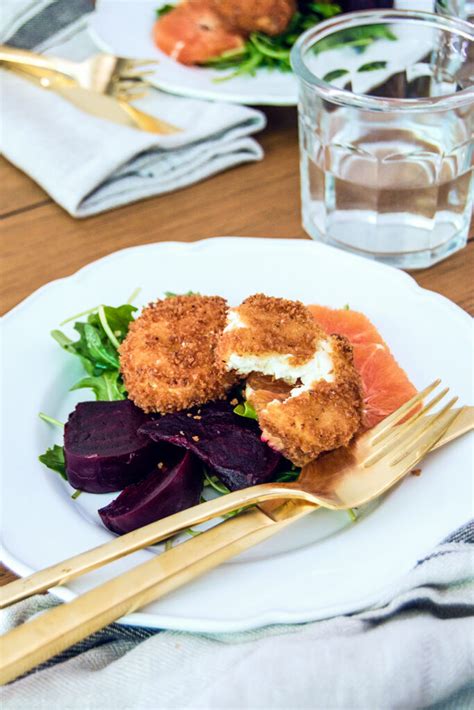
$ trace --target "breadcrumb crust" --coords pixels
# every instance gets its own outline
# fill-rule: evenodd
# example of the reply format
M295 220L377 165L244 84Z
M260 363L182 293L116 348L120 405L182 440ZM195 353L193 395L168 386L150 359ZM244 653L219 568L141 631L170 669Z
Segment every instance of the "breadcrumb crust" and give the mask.
M147 412L172 412L217 399L222 399L238 378L232 373L226 372L218 363L215 352L218 340L225 326L228 308L225 299L217 296L182 295L150 303L130 326L129 331L119 350L121 371L129 397L135 404Z
M225 331L218 343L218 356L223 362L227 362L232 353L242 356L248 355L263 356L277 354L291 354L289 364L294 367L309 361L316 349L320 340L325 337L325 333L313 318L311 313L301 302L278 298L269 297L262 294L256 294L245 299L239 307L232 310L246 326Z
M237 355L244 358L270 358L275 355L290 355L289 365L296 366L309 362L323 343L330 343L333 382L320 379L314 382L309 389L303 388L298 392L298 383L292 384L253 371L247 378L247 399L256 411L263 436L270 445L281 452L295 464L301 466L316 458L320 453L348 444L361 425L362 401L360 378L353 364L352 347L346 338L335 335L329 336L315 321L310 311L300 302L257 294L246 299L234 312L239 327L232 327L223 333L218 343L218 356L229 369L232 356Z
M250 377L247 382L254 391L249 394L248 400L257 412L258 420L264 437L271 446L280 451L296 465L302 466L318 457L321 453L349 444L355 433L360 429L362 413L362 399L360 378L353 364L352 355L352 348L347 339L342 336L329 336L332 345L335 370L335 382L319 381L312 388L295 397L288 396L292 387L280 381L264 382Z

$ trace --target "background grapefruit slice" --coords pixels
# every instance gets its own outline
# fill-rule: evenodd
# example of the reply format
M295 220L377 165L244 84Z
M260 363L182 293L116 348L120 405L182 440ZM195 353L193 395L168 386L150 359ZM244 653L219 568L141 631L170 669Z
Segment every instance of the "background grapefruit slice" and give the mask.
M363 389L364 405L363 424L367 429L372 427L412 397L417 391L395 359L377 329L363 313L346 309L333 309L323 306L314 305L308 306L316 321L330 334L336 333L346 336L353 346L354 356L354 363L361 376Z

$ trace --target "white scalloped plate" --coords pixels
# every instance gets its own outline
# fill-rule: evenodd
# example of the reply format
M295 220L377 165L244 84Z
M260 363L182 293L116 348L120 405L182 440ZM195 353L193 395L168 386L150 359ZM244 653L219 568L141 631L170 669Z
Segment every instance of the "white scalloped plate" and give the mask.
M102 302L117 305L125 301L136 286L142 286L139 306L169 290L221 294L234 304L255 291L339 307L346 304L369 315L418 388L439 377L467 404L472 403L472 336L470 316L445 298L421 288L405 273L308 240L220 238L190 244L160 243L123 250L95 262L70 277L50 283L33 294L4 317L3 471L2 475L4 563L22 576L111 539L110 533L101 526L96 510L113 496L83 495L72 501L68 485L38 462L37 456L59 439L57 432L37 418L40 410L64 421L79 397L67 389L79 376L79 364L60 349L48 334L65 318ZM421 477L409 477L351 525L347 514L318 511L271 540L251 550L169 596L122 620L127 624L201 632L226 632L250 629L274 623L302 622L360 610L384 598L389 588L442 539L472 516L472 440L470 435L427 457ZM146 550L54 591L65 601L156 553Z

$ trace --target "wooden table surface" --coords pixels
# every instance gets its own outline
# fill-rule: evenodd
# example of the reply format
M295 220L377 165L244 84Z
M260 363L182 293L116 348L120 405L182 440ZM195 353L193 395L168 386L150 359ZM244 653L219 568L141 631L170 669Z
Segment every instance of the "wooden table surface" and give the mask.
M87 263L112 252L130 246L165 240L190 241L216 236L235 235L263 237L305 237L300 219L296 109L267 108L268 126L259 139L265 151L265 158L262 162L238 167L180 191L150 199L83 220L73 219L49 198L47 194L28 177L4 160L0 158L0 183L2 187L0 199L1 242L0 261L0 307L3 314L39 287L53 279L69 275ZM419 285L443 294L470 313L474 314L473 276L474 272L474 229L466 248L433 268L412 273ZM9 572L0 568L0 583L5 583L13 577Z

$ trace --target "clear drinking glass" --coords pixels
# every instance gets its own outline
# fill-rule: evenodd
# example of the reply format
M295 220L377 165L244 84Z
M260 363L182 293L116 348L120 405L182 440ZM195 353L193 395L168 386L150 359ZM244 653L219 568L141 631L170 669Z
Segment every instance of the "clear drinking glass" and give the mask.
M472 61L474 26L456 18L415 11L373 10L340 15L320 24L303 34L292 50L292 66L299 79L299 114L303 226L312 238L403 268L412 269L428 267L465 246L472 212L474 185L473 175L474 127L474 68Z

